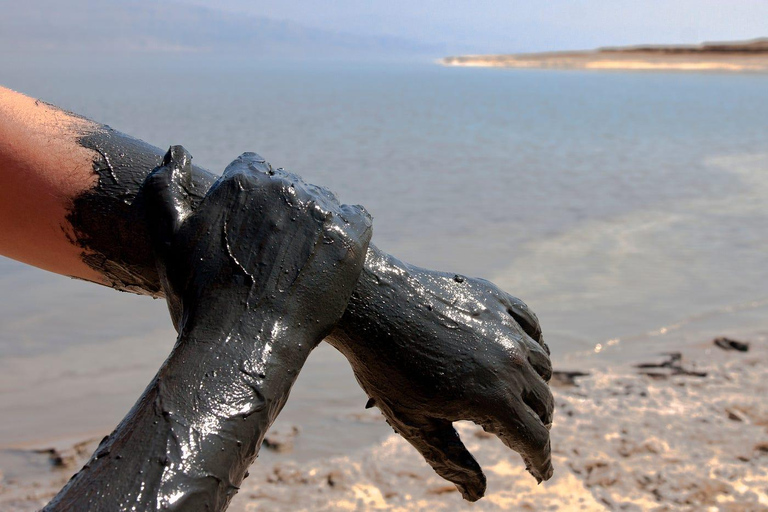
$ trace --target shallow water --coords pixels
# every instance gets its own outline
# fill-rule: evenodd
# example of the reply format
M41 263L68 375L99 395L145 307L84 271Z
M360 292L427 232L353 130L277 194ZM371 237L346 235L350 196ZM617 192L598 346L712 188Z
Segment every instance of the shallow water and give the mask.
M768 75L571 72L441 68L430 64L402 66L236 66L228 63L208 64L191 71L178 62L89 67L70 64L6 62L1 83L82 114L160 146L182 143L201 165L218 172L239 153L251 150L336 192L344 202L364 204L375 217L374 240L379 247L415 264L489 278L523 299L538 313L557 366L615 360L651 353L674 343L699 343L716 334L738 334L768 329L768 96ZM0 268L0 446L110 430L138 396L175 341L164 304L56 276L2 258ZM293 457L301 459L340 453L374 442L389 430L378 417L360 413L365 400L343 358L324 345L310 359L278 424L302 426Z

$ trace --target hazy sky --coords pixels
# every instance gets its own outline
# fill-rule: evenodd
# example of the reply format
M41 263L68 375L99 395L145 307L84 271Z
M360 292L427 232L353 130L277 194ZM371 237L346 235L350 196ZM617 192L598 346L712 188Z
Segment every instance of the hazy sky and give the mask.
M279 58L302 56L306 58L364 56L429 58L468 53L507 53L580 49L637 44L678 44L768 37L768 0L295 0L34 0L27 2L0 0L0 54L15 55L23 49L48 51L73 49L84 54L98 50L165 49L221 50L230 55L240 49L250 57L254 54ZM205 7L178 10L179 4Z
M188 3L293 21L308 26L360 34L381 34L398 36L430 43L444 43L449 51L526 51L589 48L598 46L643 43L689 43L710 40L743 39L768 36L768 0L418 0L281 0L180 0Z

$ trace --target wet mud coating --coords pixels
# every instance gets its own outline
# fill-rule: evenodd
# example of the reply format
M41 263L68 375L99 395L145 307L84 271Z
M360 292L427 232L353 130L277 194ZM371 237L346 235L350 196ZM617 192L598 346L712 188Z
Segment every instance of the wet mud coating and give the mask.
M160 149L106 127L102 127L81 137L79 141L82 146L95 152L98 156L94 159L93 168L98 180L96 187L74 199L68 218L76 237L75 243L84 249L83 260L92 268L106 277L114 289L162 297L163 291L159 281L152 248L149 242L149 235L143 201L138 197L140 188L150 172L162 163L163 153ZM187 193L189 203L193 207L200 202L215 180L215 176L201 168L192 167Z
M497 436L508 446L522 455L528 470L539 482L552 476L549 434L553 411L553 398L547 384L552 374L548 348L544 342L537 318L522 301L503 292L488 281L414 267L385 254L369 251L367 263L341 324L329 341L347 357L360 384L370 397L368 406L377 405L392 427L419 451L440 476L456 484L466 500L475 501L485 495L486 479L479 465L462 443L451 423L457 420L471 420Z
M305 184L295 175L274 169L256 154L245 154L232 163L193 210L190 203L191 177L190 156L180 147L172 147L161 166L148 177L142 190L160 282L179 334L175 348L137 404L115 431L102 442L95 454L45 510L224 510L255 458L267 429L284 405L292 385L309 353L330 332L342 315L360 273L371 233L371 219L361 207L341 205L329 191Z
M508 446L521 453L530 471L539 481L552 475L548 430L552 414L552 396L546 384L552 372L538 321L522 301L502 292L487 281L431 271L404 263L369 244L363 266L346 311L328 340L347 357L359 382L371 398L368 405L379 407L394 429L411 442L440 475L457 485L467 500L478 500L485 492L485 478L478 464L461 443L449 422L468 418L499 436ZM188 262L187 275L178 277L166 267L169 234L196 216L217 179L210 173L189 163L189 156L175 148L164 159L161 150L104 126L82 136L79 142L99 155L93 160L98 185L73 201L69 219L86 263L104 275L114 289L167 298L173 320L181 332L189 325L178 285L198 270L215 268L213 261ZM251 153L232 163L281 176L286 175ZM247 272L222 273L217 284L223 286L228 278L234 279L228 301L237 295L234 285L251 286ZM306 193L337 204L328 193L292 177ZM300 365L284 375L269 374L277 386L294 380ZM141 453L165 460L165 446L161 442ZM256 199L247 203L253 215L262 214L272 203L257 204ZM207 335L218 340L226 330L222 327L208 329ZM147 175L162 162L164 171L147 180ZM200 229L201 242L217 233ZM223 201L239 197L221 195L220 211L227 210ZM250 308L261 308L263 303L247 300ZM139 405L131 414L146 413ZM252 261L243 253L241 263ZM220 353L222 362L232 354ZM175 205L173 213L162 205ZM209 221L221 221L211 214ZM231 255L224 262L236 261Z

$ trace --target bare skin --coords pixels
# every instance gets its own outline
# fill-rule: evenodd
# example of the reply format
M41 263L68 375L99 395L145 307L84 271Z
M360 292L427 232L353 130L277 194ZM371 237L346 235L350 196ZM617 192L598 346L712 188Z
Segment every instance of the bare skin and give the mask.
M3 234L1 251L3 255L56 273L106 284L101 274L84 264L81 254L82 249L73 244L73 231L65 220L72 198L97 184L93 169L94 152L77 144L77 139L84 130L92 129L94 123L72 115L33 99L4 88L0 87L0 175L2 179L0 190L0 230Z
M503 293L489 282L421 269L405 264L370 245L361 273L344 315L328 340L348 358L359 381L393 427L414 445L439 474L455 483L468 501L481 498L485 490L485 479L478 464L464 448L450 423L465 418L480 424L522 455L530 472L540 481L551 477L548 430L552 416L552 397L546 384L552 371L537 319L520 300ZM141 169L109 165L112 178L126 186L117 198L104 197L118 206L139 204L134 200L144 179L160 161L163 152L149 146L134 147L123 142L123 135L111 132L112 148L98 151L83 146L83 134L106 130L99 125L12 92L0 89L0 215L0 253L48 270L124 290L167 297L173 316L174 300L158 269L163 266L152 246L150 228L131 217L131 230L142 235L131 241L140 250L127 261L113 262L108 254L93 258L93 246L82 243L84 234L71 224L75 199L100 188L94 170L97 162L114 162L123 157L127 162L155 162ZM192 167L185 171L194 191L189 197L188 210L194 213L215 179L203 170ZM120 209L106 208L105 225L125 222ZM117 264L132 271L127 280L116 280L109 270ZM269 379L292 381L304 360L291 369L291 377L270 374ZM120 172L133 173L130 180ZM119 238L106 245L119 244Z

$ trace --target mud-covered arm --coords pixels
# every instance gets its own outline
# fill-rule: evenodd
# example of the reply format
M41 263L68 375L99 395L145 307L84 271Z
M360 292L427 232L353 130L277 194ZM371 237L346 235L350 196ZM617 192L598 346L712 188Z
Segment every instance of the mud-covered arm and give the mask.
M347 357L358 381L370 398L368 405L378 407L392 427L415 447L441 476L456 484L466 500L474 501L484 496L486 481L480 466L464 446L452 425L453 421L468 420L479 424L521 455L529 472L540 482L552 476L549 433L552 420L554 401L547 385L552 373L549 353L536 316L521 300L502 291L488 281L416 267L375 249L369 249L365 266L342 320L328 341Z
M236 492L267 431L284 404L293 383L311 350L328 334L341 317L362 268L371 230L370 218L361 208L339 204L328 191L305 184L294 175L272 169L256 154L245 154L233 162L192 212L188 201L191 175L189 155L179 146L169 150L162 167L149 176L141 192L151 224L151 239L160 281L180 336L170 356L131 412L101 445L93 457L48 506L47 510L223 510Z
M396 430L408 438L441 475L456 483L469 500L484 495L485 481L479 466L458 441L449 421L470 418L497 432L510 446L524 454L536 478L545 479L551 474L547 426L551 419L552 396L545 384L549 377L549 358L529 343L542 341L539 323L521 300L508 296L486 281L463 279L405 264L370 245L364 267L347 310L331 340L347 356L359 381ZM0 253L49 270L97 282L117 289L158 296L164 294L153 255L143 201L138 192L147 176L163 159L163 152L149 144L21 95L0 89L0 140L0 181L14 185L9 189L0 186L0 227L12 236L0 237ZM193 165L185 192L190 210L195 210L216 178L210 173ZM435 410L450 402L450 411ZM494 296L506 297L508 308Z

